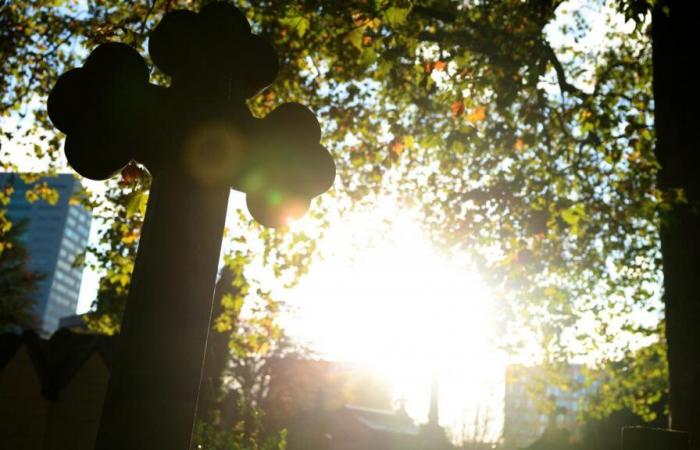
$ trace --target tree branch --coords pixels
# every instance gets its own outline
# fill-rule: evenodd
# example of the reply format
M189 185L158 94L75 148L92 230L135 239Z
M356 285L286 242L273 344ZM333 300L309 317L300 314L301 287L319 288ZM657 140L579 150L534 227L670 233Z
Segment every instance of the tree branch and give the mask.
M562 92L565 92L583 99L590 96L567 81L566 72L561 62L558 58L554 50L546 39L542 39L542 45L547 61L551 63L555 70L559 87Z
M450 11L441 10L431 7L418 5L414 5L411 10L412 13L418 14L427 18L439 20L444 22L453 23L456 19L456 14Z

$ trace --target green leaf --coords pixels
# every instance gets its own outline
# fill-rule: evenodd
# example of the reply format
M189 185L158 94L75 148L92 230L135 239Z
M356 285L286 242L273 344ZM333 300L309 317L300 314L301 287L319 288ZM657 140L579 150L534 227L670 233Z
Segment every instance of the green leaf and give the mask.
M564 210L561 212L561 216L563 220L567 223L572 226L574 226L578 223L579 219L579 217L575 210L573 208L569 208L569 209Z
M136 213L143 215L145 211L148 199L148 193L144 191L138 191L133 194L129 200L126 207L126 213L128 218L132 217Z
M279 20L281 24L296 32L299 37L303 37L306 33L310 26L310 22L308 18L303 16L295 15L293 16L285 17Z
M350 31L346 37L346 40L356 48L361 51L363 47L362 46L362 42L364 34L365 26L360 26Z
M410 11L410 8L390 7L384 13L384 17L391 27L396 27L401 25L405 23L408 15Z
M571 230L574 235L579 236L583 230L580 226L580 221L585 215L585 206L581 203L579 203L561 211L561 217L567 224L571 226Z

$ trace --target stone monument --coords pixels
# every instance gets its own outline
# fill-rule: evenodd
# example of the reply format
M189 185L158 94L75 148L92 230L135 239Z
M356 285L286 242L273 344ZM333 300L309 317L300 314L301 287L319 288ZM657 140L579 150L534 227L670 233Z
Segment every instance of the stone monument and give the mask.
M196 12L181 10L166 13L149 37L148 49L153 63L171 79L169 87L149 84L149 68L139 52L121 43L104 43L93 50L82 67L67 71L59 78L48 99L48 113L53 125L66 134L65 155L70 165L83 177L95 180L109 179L133 160L145 166L152 176L152 185L98 437L97 450L189 450L212 306L212 301L230 188L244 192L250 214L264 226L277 226L306 212L312 199L332 186L336 169L329 152L320 144L321 130L313 112L297 103L283 104L261 120L252 116L245 102L274 81L278 70L278 57L270 44L252 32L244 13L224 2L213 2Z

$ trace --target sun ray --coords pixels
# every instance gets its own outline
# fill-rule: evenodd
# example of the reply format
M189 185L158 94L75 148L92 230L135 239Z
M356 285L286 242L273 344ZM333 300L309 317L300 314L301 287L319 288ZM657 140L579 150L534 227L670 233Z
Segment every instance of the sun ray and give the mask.
M296 308L296 314L285 319L289 331L317 349L321 356L329 359L355 362L370 366L389 379L395 399L404 398L410 415L423 422L427 417L430 376L434 369L441 374L441 411L443 424L458 428L466 410L487 407L498 413L498 397L505 368L505 358L496 347L498 327L493 295L476 271L463 261L456 261L440 253L421 229L415 213L401 208L391 201L382 201L376 209L351 214L342 221L334 222L319 245L323 257L288 295L289 304ZM496 416L493 422L494 435L498 433Z

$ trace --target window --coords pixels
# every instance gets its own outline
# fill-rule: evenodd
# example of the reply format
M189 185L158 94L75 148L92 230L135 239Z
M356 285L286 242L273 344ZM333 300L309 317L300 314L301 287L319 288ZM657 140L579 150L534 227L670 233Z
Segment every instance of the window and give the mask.
M61 269L65 271L69 271L73 270L70 264L63 259L59 259L57 263L58 267Z
M79 241L79 237L77 233L72 229L70 228L66 228L65 233L65 235L77 242Z
M77 252L77 246L71 241L67 239L64 239L63 242L63 247L69 251L73 254Z
M61 296L54 296L53 300L57 303L64 306L70 306L70 303L65 297Z

